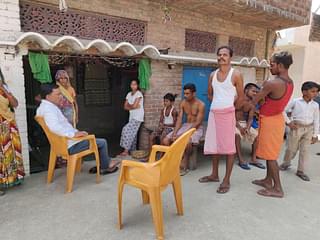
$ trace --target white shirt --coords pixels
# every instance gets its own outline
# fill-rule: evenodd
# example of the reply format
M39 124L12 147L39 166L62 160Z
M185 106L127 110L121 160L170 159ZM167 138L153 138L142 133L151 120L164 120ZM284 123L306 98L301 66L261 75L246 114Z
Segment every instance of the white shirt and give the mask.
M129 120L134 119L143 123L144 119L143 97L142 93L139 91L136 92L136 93L132 95L132 92L129 92L126 97L126 101L127 100L129 104L134 104L135 100L139 98L141 98L139 104L139 108L135 109L129 111L130 115L129 116Z
M226 78L223 82L218 81L217 75L218 71L221 71L219 69L215 71L212 81L213 95L212 101L210 109L221 109L228 108L234 106L234 104L235 98L237 94L236 89L232 81L232 77L234 70L235 69L231 68Z
M38 116L42 116L43 117L46 124L50 130L51 131L56 134L61 136L70 137L74 137L76 132L78 131L77 129L73 128L73 127L68 121L59 108L54 104L49 101L45 100L42 100L40 106L38 107L36 115ZM68 148L69 148L80 141L68 140Z
M302 97L294 99L287 105L286 109L286 113L291 113L291 117L290 118L286 117L286 123L288 123L292 121L297 121L301 123L306 125L313 124L314 128L314 137L316 137L319 132L319 104L312 100L310 102L306 102Z

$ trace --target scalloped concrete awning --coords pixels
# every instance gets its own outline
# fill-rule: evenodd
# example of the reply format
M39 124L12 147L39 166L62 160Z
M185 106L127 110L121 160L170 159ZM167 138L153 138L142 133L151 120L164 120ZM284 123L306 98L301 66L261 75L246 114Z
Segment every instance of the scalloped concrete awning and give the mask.
M209 58L195 57L186 55L179 55L161 54L157 48L153 45L135 46L127 42L123 42L116 44L107 42L101 39L89 40L81 39L71 36L54 37L52 36L45 36L41 34L33 32L25 32L15 41L0 41L0 46L9 46L13 47L21 45L25 43L32 42L37 44L44 50L51 50L62 45L67 46L73 51L77 53L85 52L94 47L98 52L97 54L105 56L113 53L119 51L123 52L127 56L144 55L152 59L185 63L185 62L192 63L210 63L214 64L218 62L216 58ZM260 61L257 57L249 58L245 57L237 61L233 61L232 64L251 67L268 68L268 61L264 59Z

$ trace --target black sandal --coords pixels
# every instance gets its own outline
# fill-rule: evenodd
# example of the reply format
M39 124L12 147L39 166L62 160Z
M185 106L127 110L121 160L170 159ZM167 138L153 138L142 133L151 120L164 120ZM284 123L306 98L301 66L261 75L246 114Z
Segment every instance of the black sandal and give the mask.
M298 172L295 174L303 180L306 181L310 181L310 179L305 173L301 172Z

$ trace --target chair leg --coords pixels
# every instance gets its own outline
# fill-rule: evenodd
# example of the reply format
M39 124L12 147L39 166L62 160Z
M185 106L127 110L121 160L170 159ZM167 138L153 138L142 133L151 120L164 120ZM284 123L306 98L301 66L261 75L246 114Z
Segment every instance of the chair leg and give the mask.
M177 210L177 214L182 216L183 214L183 203L182 196L181 183L181 179L179 175L174 181L172 184L174 194L176 205Z
M124 185L124 184L123 180L120 180L118 184L118 225L119 229L122 229L122 196Z
M81 172L82 164L82 157L81 159L77 159L76 168L76 172L79 173Z
M163 222L162 203L161 197L161 193L160 188L153 188L148 191L149 193L151 208L152 208L152 212L153 220L157 237L158 240L160 240L164 239Z
M100 160L97 148L96 146L94 153L96 161L97 172L96 175L96 183L100 183L101 182L100 173Z
M149 196L147 192L143 190L141 190L142 196L143 205L144 204L149 204L150 202Z
M56 157L57 157L55 153L52 151L50 151L49 164L48 168L47 183L51 183L53 179L55 169L56 161Z
M67 175L66 192L70 193L71 192L72 192L73 183L75 174L76 167L77 161L77 159L72 157L67 160Z

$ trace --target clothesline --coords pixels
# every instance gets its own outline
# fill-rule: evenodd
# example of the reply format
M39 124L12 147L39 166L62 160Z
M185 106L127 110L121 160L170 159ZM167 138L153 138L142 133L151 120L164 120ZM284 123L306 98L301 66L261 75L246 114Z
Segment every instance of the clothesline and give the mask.
M60 56L71 58L97 58L112 59L127 60L140 59L144 57L138 55L130 57L119 57L107 56L103 56L87 54L71 54L61 53L53 52L55 53L42 51L35 50L31 50L30 52L41 53L48 55L50 58L50 56L55 57L62 57Z

